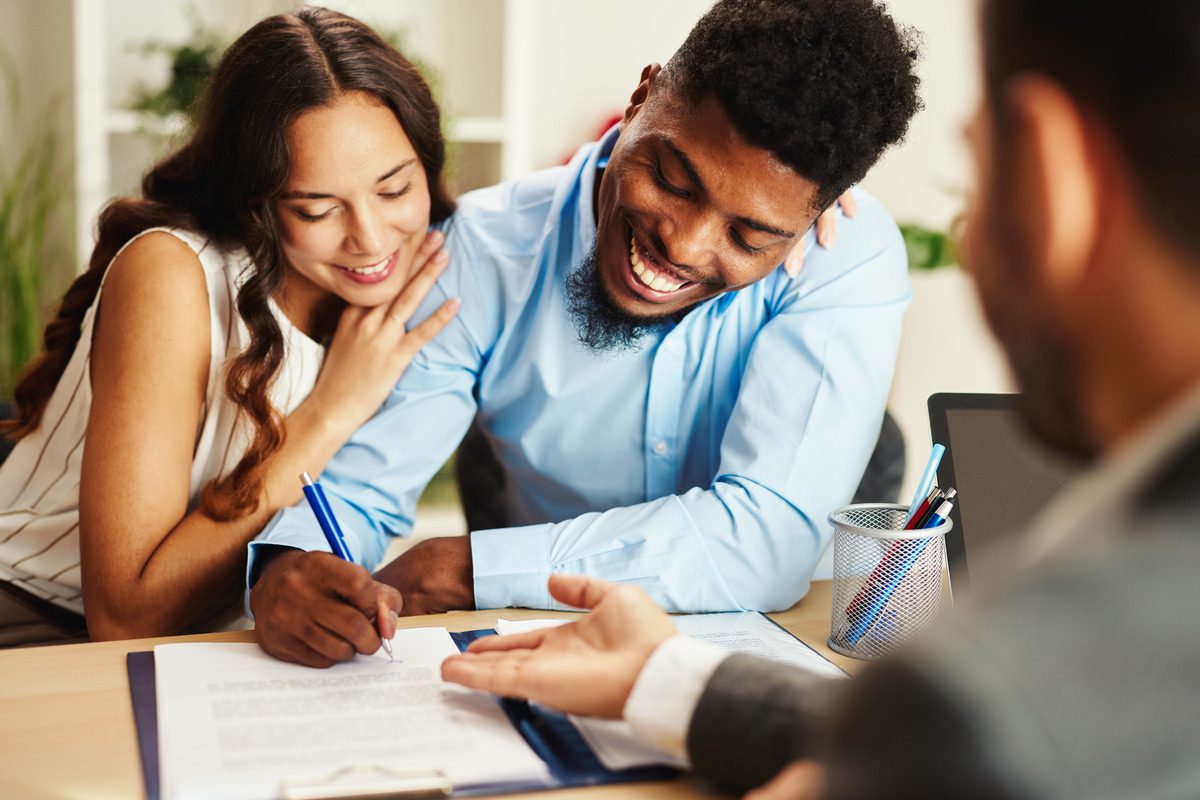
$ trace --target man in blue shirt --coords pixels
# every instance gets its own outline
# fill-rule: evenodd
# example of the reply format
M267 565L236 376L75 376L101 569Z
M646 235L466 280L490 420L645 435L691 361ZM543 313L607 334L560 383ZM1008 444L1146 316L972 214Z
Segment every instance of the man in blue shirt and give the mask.
M281 512L251 547L248 573L260 644L280 658L321 665L379 648L373 617L386 636L389 607L416 614L471 607L552 607L545 580L553 572L584 573L639 584L670 611L787 608L806 593L812 569L828 541L826 513L851 498L879 430L909 292L903 242L879 202L857 191L858 214L841 222L836 250L810 252L798 278L778 267L815 218L900 138L917 106L914 47L872 0L817 0L765 3L725 0L709 11L665 68L646 67L621 124L562 167L465 196L445 232L453 263L425 304L428 314L447 297L461 297L460 315L413 363L383 407L331 462L321 478L356 562L373 569L391 536L408 534L419 493L477 416L506 474L503 503L509 527L423 541L368 580L363 569L315 551L328 549L310 511L302 505Z

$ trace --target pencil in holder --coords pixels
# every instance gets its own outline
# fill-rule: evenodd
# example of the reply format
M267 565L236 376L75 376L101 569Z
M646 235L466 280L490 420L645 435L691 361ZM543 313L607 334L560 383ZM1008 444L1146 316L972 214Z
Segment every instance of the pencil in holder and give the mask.
M927 626L936 614L941 604L946 533L953 527L949 518L935 527L903 531L908 507L896 504L857 504L843 507L830 514L834 540L833 599L829 646L840 654L862 659L876 659L890 652Z

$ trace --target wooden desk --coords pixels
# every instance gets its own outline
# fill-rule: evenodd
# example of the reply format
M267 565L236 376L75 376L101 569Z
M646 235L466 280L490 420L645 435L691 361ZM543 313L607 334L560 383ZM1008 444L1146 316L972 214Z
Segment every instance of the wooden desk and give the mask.
M184 641L253 641L252 631L135 640L0 651L0 798L136 798L145 796L127 681L125 659L128 652L152 649L155 644ZM858 669L862 664L832 652L825 644L829 628L830 582L815 582L809 595L792 609L770 616L848 672ZM672 798L716 796L692 778L669 782L541 792L529 797L598 799L631 797ZM498 617L522 619L572 615L520 608L401 618L400 627L440 626L454 631L493 627Z

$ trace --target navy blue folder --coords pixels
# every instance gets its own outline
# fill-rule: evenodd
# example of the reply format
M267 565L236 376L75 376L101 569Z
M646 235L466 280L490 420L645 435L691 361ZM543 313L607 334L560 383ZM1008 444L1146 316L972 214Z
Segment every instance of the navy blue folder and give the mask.
M514 698L499 698L498 702L513 725L533 750L547 765L551 774L551 784L506 783L472 787L468 790L456 790L453 795L496 794L523 791L633 782L670 780L681 773L670 767L639 767L616 771L605 768L576 727L565 716ZM160 791L154 657L152 650L127 654L127 667L131 697L148 800L160 800ZM463 651L475 639L496 633L489 629L450 633L456 645Z

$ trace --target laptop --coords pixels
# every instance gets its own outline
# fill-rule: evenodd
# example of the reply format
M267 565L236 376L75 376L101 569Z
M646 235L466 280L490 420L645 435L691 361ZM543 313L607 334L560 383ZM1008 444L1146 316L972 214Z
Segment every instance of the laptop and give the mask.
M955 595L968 591L972 570L981 576L993 560L986 557L989 550L1003 551L1006 540L1016 543L1027 530L1031 521L1066 482L1081 470L1080 464L1056 455L1034 440L1027 430L1017 408L1018 394L935 393L927 399L932 440L947 447L937 473L938 485L959 491L951 515L954 525L946 540L949 574Z

